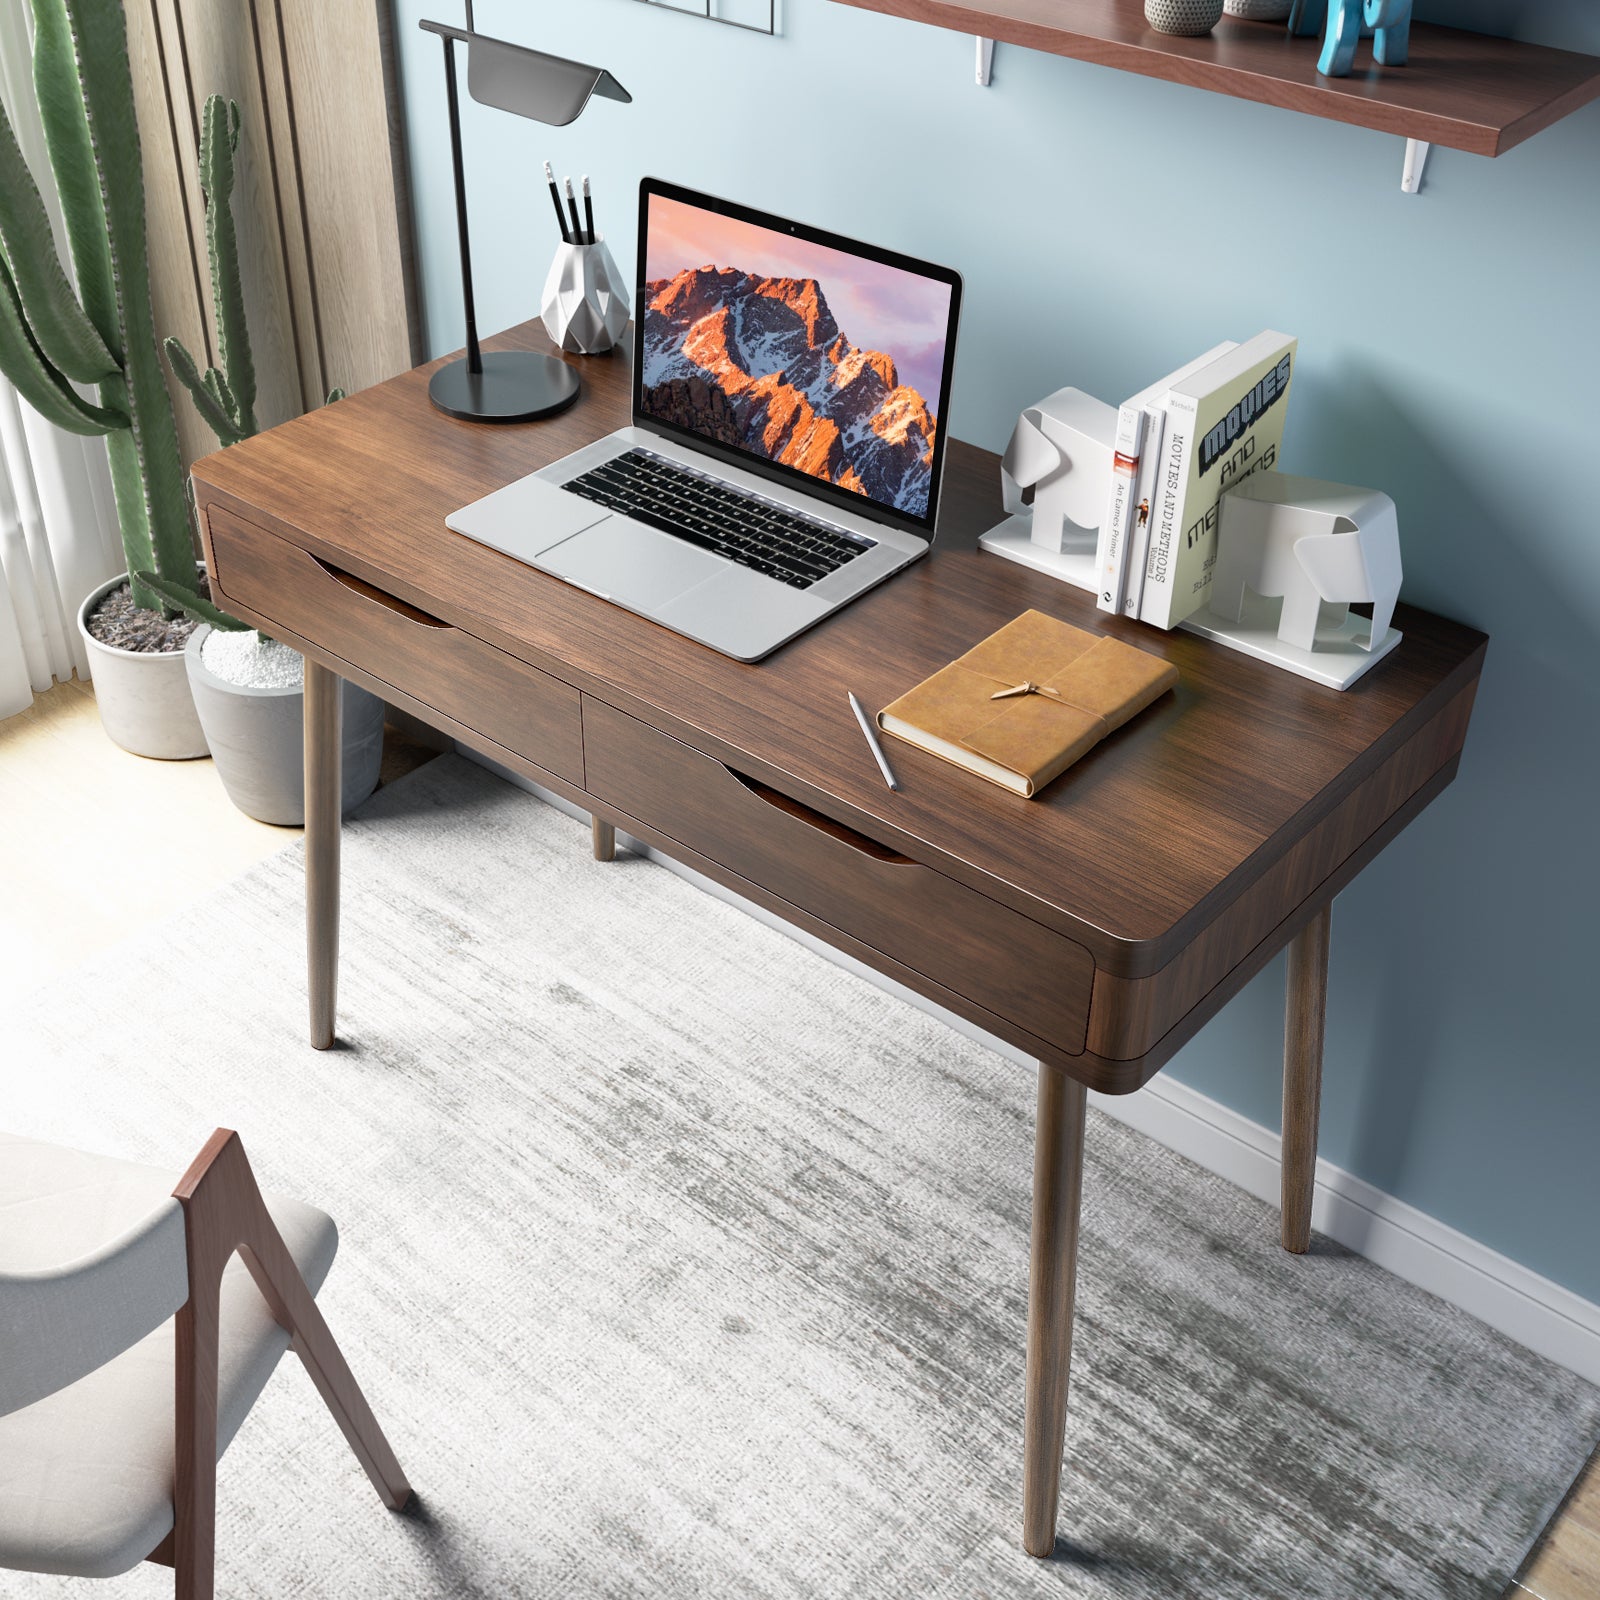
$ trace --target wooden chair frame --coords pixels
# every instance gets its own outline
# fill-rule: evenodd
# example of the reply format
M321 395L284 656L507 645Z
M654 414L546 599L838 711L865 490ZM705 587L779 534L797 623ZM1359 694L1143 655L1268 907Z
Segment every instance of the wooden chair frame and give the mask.
M291 1335L291 1344L385 1505L400 1511L411 1497L411 1488L263 1201L239 1136L231 1130L217 1129L173 1191L185 1210L190 1299L176 1315L174 1530L146 1559L175 1568L175 1600L212 1600L214 1590L220 1295L223 1271L237 1251L277 1322Z

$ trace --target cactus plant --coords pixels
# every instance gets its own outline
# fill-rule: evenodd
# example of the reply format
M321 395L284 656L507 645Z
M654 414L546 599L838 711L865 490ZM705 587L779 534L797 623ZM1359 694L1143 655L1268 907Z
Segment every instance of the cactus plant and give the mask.
M237 239L231 205L240 122L239 106L213 93L204 104L200 150L200 180L205 206L207 248L220 367L209 367L202 377L192 356L178 338L169 336L164 345L174 371L189 393L199 413L224 447L258 431L254 411L256 391L255 372L243 301Z
M168 336L164 346L174 372L222 446L238 442L258 431L255 415L256 379L243 298L237 236L231 206L240 123L238 104L213 93L203 108L200 154L200 181L206 209L206 236L220 367L209 367L202 375L192 355L176 336ZM330 392L327 404L343 397L343 389Z
M75 297L58 257L44 203L4 110L0 107L0 370L42 415L69 431L106 437L120 533L136 606L212 612L201 599L175 420L160 364L151 300L140 150L122 0L34 0L34 85L79 289ZM81 397L73 384L95 385L97 404Z

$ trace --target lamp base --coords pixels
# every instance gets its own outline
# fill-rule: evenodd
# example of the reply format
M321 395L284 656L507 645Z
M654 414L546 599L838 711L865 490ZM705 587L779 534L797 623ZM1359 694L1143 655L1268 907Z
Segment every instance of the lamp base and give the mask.
M436 371L429 383L429 397L436 407L448 415L465 420L504 423L532 421L561 412L574 403L580 391L580 377L570 366L552 357L524 350L484 353L481 373L471 373L465 356Z

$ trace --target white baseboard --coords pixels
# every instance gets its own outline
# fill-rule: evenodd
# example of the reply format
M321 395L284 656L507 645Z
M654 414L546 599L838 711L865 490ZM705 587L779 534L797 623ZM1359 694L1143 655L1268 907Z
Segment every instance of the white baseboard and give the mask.
M1523 1345L1594 1383L1600 1383L1600 1307L1325 1160L1318 1161L1312 1225L1331 1239L1479 1319ZM1094 1106L1272 1205L1279 1203L1281 1165L1278 1134L1175 1080L1159 1075L1140 1091L1126 1096L1093 1095ZM987 1033L639 841L618 834L618 844L652 860L869 981L902 998L1031 1071L1035 1062L1015 1047ZM461 746L460 752L571 815L585 817L582 809Z
M1313 1214L1314 1229L1407 1281L1472 1314L1519 1343L1592 1381L1600 1384L1600 1307L1324 1159L1318 1161ZM1093 1096L1096 1107L1273 1205L1280 1201L1279 1135L1176 1080L1158 1076L1139 1092L1124 1097Z

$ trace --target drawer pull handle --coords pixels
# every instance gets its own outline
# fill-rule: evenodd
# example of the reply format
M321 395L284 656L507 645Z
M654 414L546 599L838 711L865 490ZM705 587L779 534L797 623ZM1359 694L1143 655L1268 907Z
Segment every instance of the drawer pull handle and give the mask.
M414 623L433 629L448 629L451 625L389 594L364 580L335 567L313 554L310 558L325 574L348 590Z
M816 831L828 836L866 857L889 865L916 865L911 859L805 806L792 798L730 768L724 767L730 776L751 794L773 808L797 819Z

